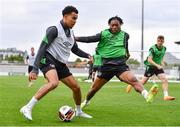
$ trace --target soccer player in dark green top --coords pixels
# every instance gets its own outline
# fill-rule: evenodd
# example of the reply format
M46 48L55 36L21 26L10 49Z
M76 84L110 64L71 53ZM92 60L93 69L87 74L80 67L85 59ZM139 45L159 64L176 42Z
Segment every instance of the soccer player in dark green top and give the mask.
M112 78L115 76L120 79L120 80L132 85L136 90L137 92L141 93L143 97L148 101L146 102L152 102L154 97L156 94L156 92L151 92L153 91L157 91L157 87L153 86L149 93L144 88L142 84L136 78L127 65L126 62L129 57L128 44L129 34L121 30L121 26L123 22L121 18L117 16L116 16L109 19L108 22L110 28L104 30L100 33L95 35L96 36L82 37L75 37L77 41L89 43L94 42L99 42L97 46L97 55L101 56L102 62L102 64L98 73L98 75L86 97L86 100L80 105L83 107L88 105L90 100L98 90Z
M100 55L96 55L98 54L96 52L93 56L93 61L92 74L92 82L94 82L96 77L97 77L98 71L99 71L101 66L102 66L102 60L100 59L102 59Z
M92 82L94 82L94 81L97 76L98 71L100 68L102 64L101 56L99 54L98 56L96 52L93 56L91 61L89 61L89 74L88 79L92 79Z
M164 72L163 68L165 65L165 61L163 59L166 51L166 47L164 45L163 47L164 40L164 36L160 35L157 38L157 43L155 45L151 46L151 48L149 50L149 55L145 61L144 62L144 63L146 67L145 73L143 78L141 82L142 82L143 85L148 81L150 77L154 75L158 76L158 77L162 82L162 86L164 94L164 100L174 100L175 98L176 97L169 96L168 93L168 81ZM127 88L127 92L129 93L130 92L132 87L129 85Z

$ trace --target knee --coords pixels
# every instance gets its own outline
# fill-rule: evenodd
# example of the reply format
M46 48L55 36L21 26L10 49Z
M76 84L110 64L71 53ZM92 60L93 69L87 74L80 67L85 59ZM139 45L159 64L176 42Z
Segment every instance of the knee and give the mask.
M129 77L129 82L134 86L138 84L139 82L136 77L131 77L130 79Z
M74 85L73 89L72 87L73 92L78 93L80 92L80 88L78 84L77 84L75 85Z
M142 91L144 87L143 86L142 82L140 82L136 79L137 80L134 79L132 83L132 85L136 91L137 92L141 92L141 89Z
M143 81L140 81L143 85L146 84L147 81L141 80Z
M60 81L51 81L49 84L49 89L52 90L56 88L58 86L59 82Z
M166 79L162 79L162 83L164 84L168 84L168 80Z

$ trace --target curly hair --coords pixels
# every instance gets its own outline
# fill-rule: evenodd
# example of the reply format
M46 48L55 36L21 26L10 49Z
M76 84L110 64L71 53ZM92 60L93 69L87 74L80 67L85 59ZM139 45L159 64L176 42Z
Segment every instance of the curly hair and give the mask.
M123 20L119 17L117 16L113 16L115 17L111 17L108 21L108 24L110 24L112 20L118 20L120 24L123 24Z

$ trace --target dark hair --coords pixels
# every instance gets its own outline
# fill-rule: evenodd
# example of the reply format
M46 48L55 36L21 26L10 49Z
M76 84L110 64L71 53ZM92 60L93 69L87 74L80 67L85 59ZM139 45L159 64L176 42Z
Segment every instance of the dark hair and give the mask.
M160 39L164 40L164 36L160 35L156 38L159 39Z
M63 9L62 14L63 16L67 14L71 14L72 12L76 12L74 13L78 14L78 11L75 7L71 6L67 6Z
M108 21L108 24L110 24L112 20L117 20L121 23L119 24L123 24L123 20L119 17L117 16L113 16L115 17L111 17Z

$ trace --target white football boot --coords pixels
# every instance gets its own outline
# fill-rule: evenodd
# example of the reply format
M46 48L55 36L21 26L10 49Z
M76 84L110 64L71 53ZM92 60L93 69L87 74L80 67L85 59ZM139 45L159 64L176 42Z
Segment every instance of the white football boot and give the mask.
M31 116L32 112L31 114L32 110L25 105L26 106L24 106L20 109L20 113L22 113L25 118L31 121L32 121L32 114Z
M93 117L89 115L83 112L84 111L78 112L76 110L76 116L82 117L85 118L91 118Z

